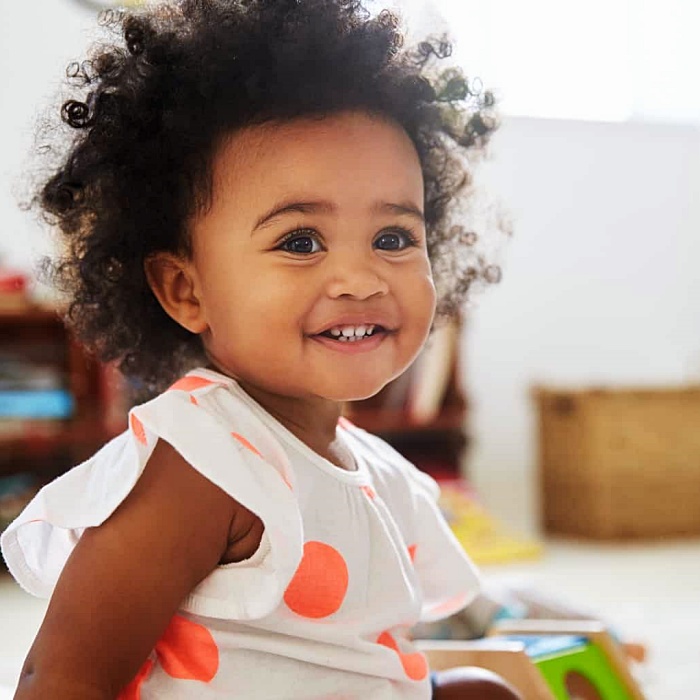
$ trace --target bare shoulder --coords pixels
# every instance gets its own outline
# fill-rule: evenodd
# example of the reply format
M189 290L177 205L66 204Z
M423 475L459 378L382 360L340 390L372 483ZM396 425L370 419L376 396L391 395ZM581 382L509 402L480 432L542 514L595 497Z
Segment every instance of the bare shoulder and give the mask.
M173 562L184 569L183 573L194 586L218 564L242 560L252 556L259 544L263 529L261 519L192 467L171 445L161 440L156 446L142 476L129 496L106 524L110 527L123 527L135 532L141 531L154 550L162 549Z

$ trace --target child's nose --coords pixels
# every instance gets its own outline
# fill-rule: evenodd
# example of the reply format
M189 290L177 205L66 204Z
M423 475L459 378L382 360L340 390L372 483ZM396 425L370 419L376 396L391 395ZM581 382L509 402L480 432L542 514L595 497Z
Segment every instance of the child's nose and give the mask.
M337 259L328 267L327 290L328 296L332 298L347 296L359 299L365 299L375 295L383 296L389 292L389 285L379 269L378 261L372 260L372 256L356 252L343 255L341 259Z

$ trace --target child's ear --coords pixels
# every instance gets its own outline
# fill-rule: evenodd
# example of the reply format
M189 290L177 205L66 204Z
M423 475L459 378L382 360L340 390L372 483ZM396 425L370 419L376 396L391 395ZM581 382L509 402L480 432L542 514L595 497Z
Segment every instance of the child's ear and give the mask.
M144 269L149 286L167 314L182 326L191 332L197 334L204 332L207 328L203 305L200 302L198 288L196 282L196 277L187 260L166 251L150 255L144 263Z

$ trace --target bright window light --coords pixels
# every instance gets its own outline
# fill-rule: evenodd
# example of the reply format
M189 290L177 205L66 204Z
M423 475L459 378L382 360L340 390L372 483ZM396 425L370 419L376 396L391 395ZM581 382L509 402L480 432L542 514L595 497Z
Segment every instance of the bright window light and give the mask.
M700 20L700 4L695 0L588 0L584 3L567 0L394 0L407 18L409 29L419 35L427 31L448 31L455 42L454 56L473 75L478 76L499 96L502 113L538 117L609 121L643 120L677 122L700 122L700 91L696 76L700 60L700 42L696 39Z

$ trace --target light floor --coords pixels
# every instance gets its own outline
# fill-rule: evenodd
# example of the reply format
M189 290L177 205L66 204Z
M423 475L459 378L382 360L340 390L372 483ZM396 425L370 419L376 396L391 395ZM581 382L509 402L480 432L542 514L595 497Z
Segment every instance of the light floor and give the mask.
M526 584L569 603L597 611L623 637L647 644L650 659L636 672L649 700L695 700L700 697L700 539L630 546L589 544L560 540L547 541L545 556L536 561L489 567L483 570L487 585ZM20 590L8 576L0 576L0 683L11 684L45 612L45 603L32 598ZM0 700L11 697L0 690Z

